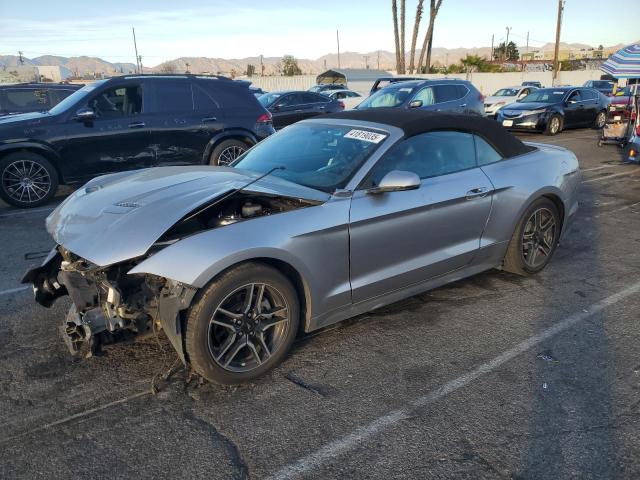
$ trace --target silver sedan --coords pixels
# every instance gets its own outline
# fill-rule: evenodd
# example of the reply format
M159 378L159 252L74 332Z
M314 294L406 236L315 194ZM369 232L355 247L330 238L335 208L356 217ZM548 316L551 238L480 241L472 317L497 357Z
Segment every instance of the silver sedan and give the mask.
M60 296L69 295L73 304L62 326L68 348L76 354L93 352L102 344L163 329L182 360L211 381L228 384L251 380L273 368L285 357L296 336L495 267L527 276L546 267L577 209L578 163L572 152L555 146L522 143L493 121L475 117L390 109L340 113L292 125L247 151L232 167L169 167L123 172L96 178L67 198L47 219L47 228L57 245L42 265L28 272L22 281L33 284L37 302L49 307Z

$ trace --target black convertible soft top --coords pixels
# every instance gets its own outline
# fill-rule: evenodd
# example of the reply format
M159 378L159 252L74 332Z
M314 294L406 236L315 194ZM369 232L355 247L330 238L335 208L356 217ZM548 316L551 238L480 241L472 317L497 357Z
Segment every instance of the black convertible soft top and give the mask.
M431 131L444 130L456 130L476 134L484 138L506 158L517 156L534 150L534 148L526 145L506 130L494 120L478 116L438 112L433 112L416 109L410 110L398 108L372 108L360 110L352 110L326 115L321 118L327 118L364 121L389 125L402 129L407 137Z

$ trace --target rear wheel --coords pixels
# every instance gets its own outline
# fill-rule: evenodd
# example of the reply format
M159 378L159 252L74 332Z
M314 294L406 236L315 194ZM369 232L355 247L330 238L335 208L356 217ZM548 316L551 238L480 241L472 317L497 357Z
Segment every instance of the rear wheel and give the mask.
M210 158L210 164L216 166L227 166L233 162L249 148L247 144L239 140L230 139L232 140L225 140L215 147Z
M45 157L32 152L23 151L10 154L0 160L0 197L11 205L24 208L40 206L48 201L55 195L58 184L58 177L57 172L53 166Z
M280 363L290 348L297 333L299 324L299 303L295 289L289 280L276 270L266 265L258 263L247 263L230 270L215 280L205 289L188 314L186 330L186 350L191 364L195 371L210 381L222 384L235 384L252 380L262 375Z
M606 123L606 112L604 111L600 111L597 115L594 121L594 125L593 125L595 129L603 129Z
M520 220L512 237L504 261L504 269L510 272L522 275L529 275L539 272L547 265L556 249L558 243L561 226L558 210L554 203L546 198L539 198L526 211Z
M557 134L561 131L562 127L562 120L560 116L555 114L550 117L547 124L544 134L553 136Z

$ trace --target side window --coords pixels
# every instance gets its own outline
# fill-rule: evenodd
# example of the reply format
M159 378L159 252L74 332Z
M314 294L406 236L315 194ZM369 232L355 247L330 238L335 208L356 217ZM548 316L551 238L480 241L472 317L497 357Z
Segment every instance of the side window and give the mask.
M476 154L478 166L486 165L497 162L503 159L502 155L495 150L488 142L481 137L474 135Z
M288 107L301 104L301 99L299 94L289 94L282 97L276 102L276 106L284 107Z
M5 91L7 104L7 110L16 112L32 110L49 110L49 102L47 92L46 90L30 89L9 89Z
M188 112L194 110L193 96L190 82L185 80L163 80L165 79L154 82L155 92L154 112Z
M323 96L325 95L320 95L312 93L303 93L298 95L302 96L301 97L301 103L305 104L318 103L325 103L329 101L328 97Z
M595 100L596 98L596 93L590 90L581 90L580 92L582 100Z
M435 104L435 96L433 87L425 87L419 91L415 96L412 101L422 101L422 106L427 106Z
M571 101L580 102L582 99L578 90L572 92L569 97L568 100Z
M347 96L345 92L338 92L333 95L334 100L335 99L339 99L338 100L346 98L346 96Z
M456 85L434 85L436 103L442 103L456 100L461 98L460 93Z
M204 88L197 84L192 84L193 92L193 97L194 107L196 111L206 111L215 110L220 108L220 104L215 98L213 94L209 90L205 90Z
M359 97L361 95L359 95L355 92L346 92L345 95L346 97L351 98Z
M70 95L75 91L72 90L57 89L51 90L49 92L50 108L56 105L61 101Z
M135 115L142 112L142 85L129 85L127 86L115 87L104 91L89 101L89 107L93 108L96 113L97 117L107 119Z
M380 161L373 167L369 178L373 185L377 185L388 172L398 170L414 172L422 179L444 175L476 167L476 155L473 135L466 133L451 131L437 131L417 135L401 142L390 149Z
M465 85L459 84L455 86L457 87L456 88L458 93L457 99L461 99L465 97L469 92L469 90Z

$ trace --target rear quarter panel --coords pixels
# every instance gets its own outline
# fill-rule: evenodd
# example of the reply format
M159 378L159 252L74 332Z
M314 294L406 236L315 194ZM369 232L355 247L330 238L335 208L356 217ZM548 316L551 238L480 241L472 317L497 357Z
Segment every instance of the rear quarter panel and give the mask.
M487 246L498 243L503 243L505 249L526 209L537 199L543 196L555 196L562 202L564 214L563 234L567 230L566 226L577 210L577 191L580 181L579 165L576 156L570 151L562 148L535 143L536 151L481 167L495 187L491 213L481 240L481 246Z

